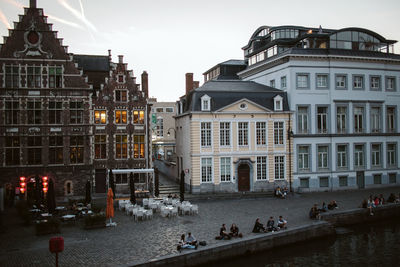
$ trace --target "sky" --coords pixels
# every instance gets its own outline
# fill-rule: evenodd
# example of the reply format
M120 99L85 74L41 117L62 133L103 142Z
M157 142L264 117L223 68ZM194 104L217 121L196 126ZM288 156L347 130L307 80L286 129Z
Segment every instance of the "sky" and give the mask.
M140 73L147 71L149 75L149 95L160 101L175 101L185 93L185 73L194 73L194 79L204 83L203 73L218 63L231 59L243 59L242 47L246 45L253 32L260 26L294 25L335 29L350 27L360 27L374 31L388 39L400 41L400 0L350 0L320 1L308 0L303 1L293 0L278 1L262 0L86 0L37 0L37 6L44 9L44 14L49 16L48 22L53 23L53 28L69 47L69 52L78 54L107 55L110 48L114 63L118 61L118 55L124 55L124 60L133 71L140 84ZM0 0L0 36L8 36L8 27L13 26L13 21L18 21L18 15L23 13L23 6L29 6L29 0ZM400 53L400 44L395 44L395 53Z

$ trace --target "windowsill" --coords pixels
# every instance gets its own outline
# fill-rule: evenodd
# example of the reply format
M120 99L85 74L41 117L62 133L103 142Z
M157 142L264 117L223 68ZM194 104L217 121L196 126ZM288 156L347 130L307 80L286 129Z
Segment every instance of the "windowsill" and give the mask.
M287 179L284 178L278 179L274 178L274 181L283 181Z
M219 183L233 183L233 181L222 181Z
M212 181L201 181L201 184L214 184L214 182Z
M256 182L262 181L265 182L269 180L266 178L264 179L256 179Z
M56 166L64 166L64 164L62 163L57 163L55 164L49 163L48 166L53 166L51 167Z
M230 145L226 146L228 145L220 145L220 148L226 148L224 149L228 148L232 148L232 146Z
M103 161L108 159L106 158L102 158L100 159L96 158L93 160L102 160Z
M322 168L318 169L317 168L317 172L330 172L330 170L331 169L327 168L320 169Z

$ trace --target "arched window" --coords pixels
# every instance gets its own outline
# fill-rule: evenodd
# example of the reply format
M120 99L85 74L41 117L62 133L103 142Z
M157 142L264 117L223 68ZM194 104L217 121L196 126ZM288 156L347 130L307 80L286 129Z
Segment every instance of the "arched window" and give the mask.
M64 193L66 196L73 195L73 182L71 180L67 180L66 182L65 180L64 187Z

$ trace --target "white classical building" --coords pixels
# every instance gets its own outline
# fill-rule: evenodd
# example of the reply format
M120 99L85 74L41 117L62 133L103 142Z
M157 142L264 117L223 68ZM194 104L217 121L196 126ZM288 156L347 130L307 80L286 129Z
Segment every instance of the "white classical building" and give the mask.
M374 32L359 28L347 28L338 30L292 26L269 27L264 25L256 30L243 50L248 67L238 74L244 80L253 81L281 89L287 92L290 110L296 112L293 118L294 146L294 158L293 189L300 191L320 191L361 188L400 183L399 170L399 150L400 136L399 132L400 84L400 55L393 53L393 45L396 41L388 40Z

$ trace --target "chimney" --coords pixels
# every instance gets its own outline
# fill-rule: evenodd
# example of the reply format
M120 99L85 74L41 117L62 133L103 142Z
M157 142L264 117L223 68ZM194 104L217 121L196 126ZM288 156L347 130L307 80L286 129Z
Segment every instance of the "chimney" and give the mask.
M30 0L30 8L37 8L36 0Z
M193 89L199 88L199 81L193 81Z
M187 73L185 74L186 78L186 94L187 96L192 89L193 91L193 73Z
M141 75L142 91L144 92L146 100L148 97L148 75L146 71L143 71L143 73Z
M113 61L112 60L111 48L110 50L109 48L108 52L109 62Z
M121 64L123 63L123 55L118 55L120 65Z

